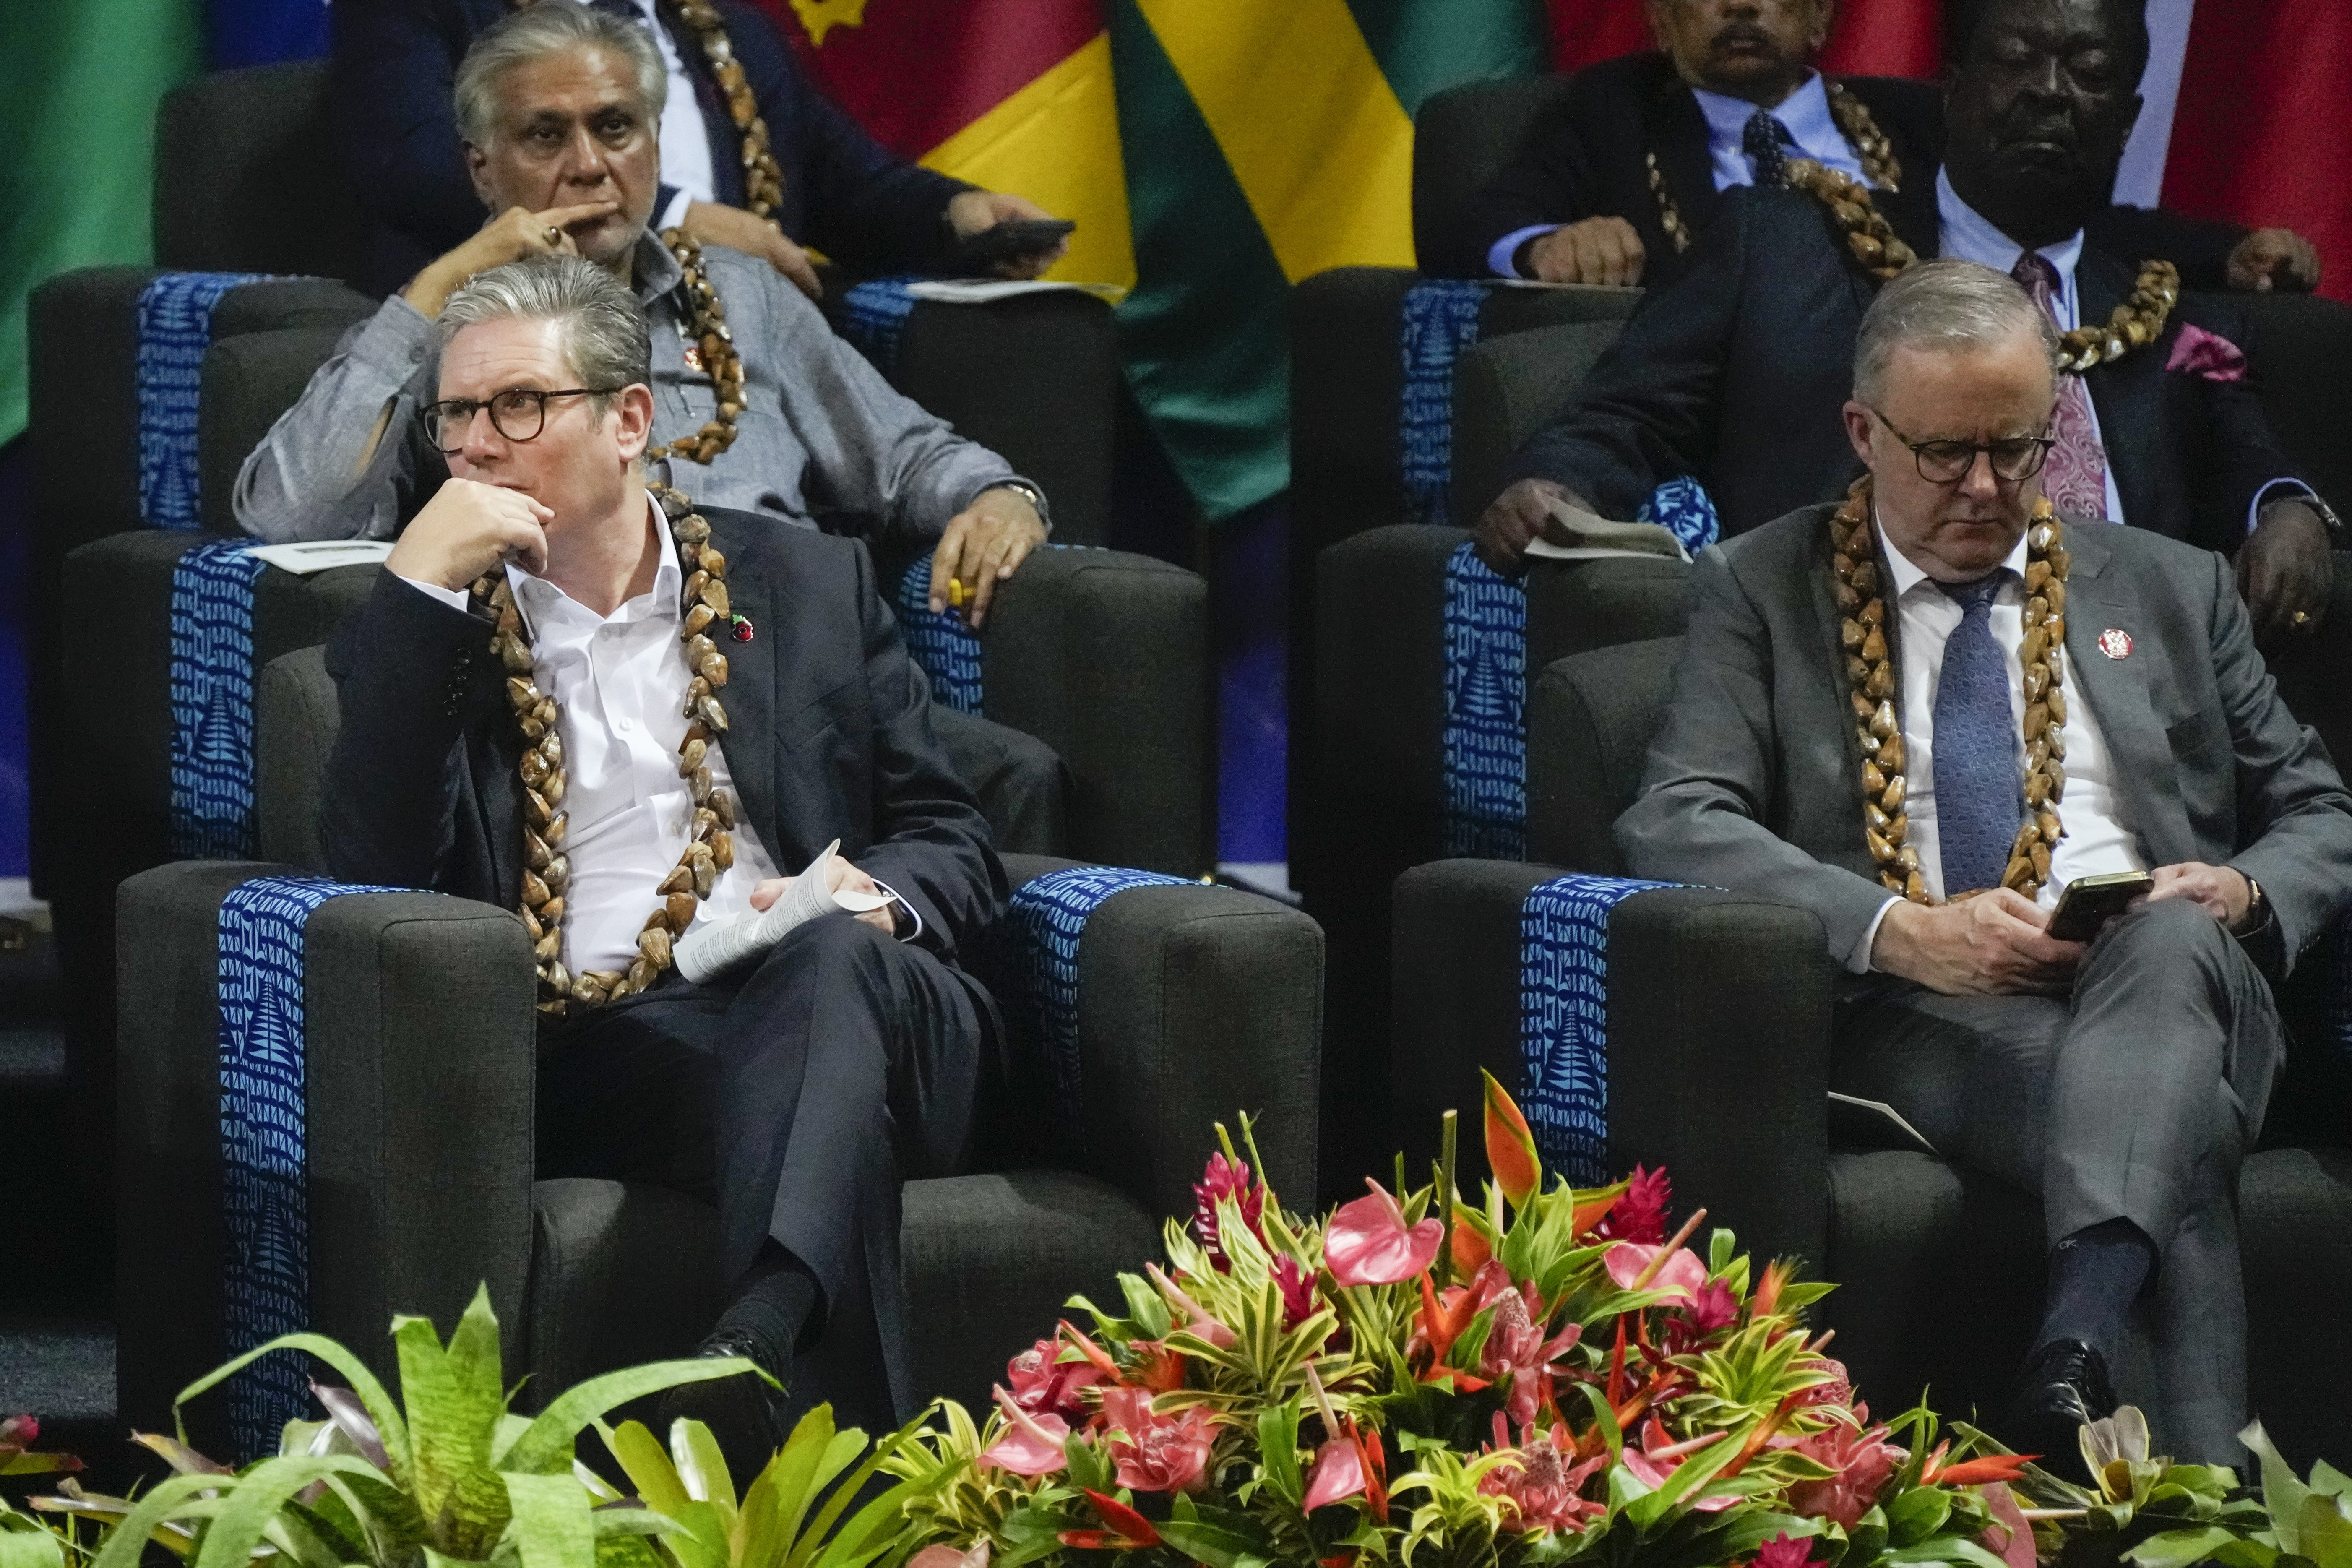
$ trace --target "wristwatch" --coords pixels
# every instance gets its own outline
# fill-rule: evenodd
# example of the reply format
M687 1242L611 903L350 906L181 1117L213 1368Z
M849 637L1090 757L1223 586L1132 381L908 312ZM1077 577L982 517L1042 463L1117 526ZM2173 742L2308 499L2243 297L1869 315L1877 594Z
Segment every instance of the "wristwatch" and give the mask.
M2250 894L2247 908L2240 921L2230 928L2233 935L2246 935L2260 931L2268 919L2265 899L2258 881L2242 871L2241 875L2246 880Z
M1021 495L1030 501L1049 536L1054 528L1048 501L1042 489L1028 480L1018 479L1008 479L993 482L983 487L982 493L992 489L1010 489Z

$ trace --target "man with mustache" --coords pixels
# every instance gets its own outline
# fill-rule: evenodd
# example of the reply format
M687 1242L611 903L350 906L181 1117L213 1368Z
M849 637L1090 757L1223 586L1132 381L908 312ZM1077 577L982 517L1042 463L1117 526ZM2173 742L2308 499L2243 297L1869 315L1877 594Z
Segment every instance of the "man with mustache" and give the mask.
M2074 512L2157 531L2231 555L2263 644L2316 632L2328 604L2335 519L2286 458L2244 379L2244 326L2224 305L2182 298L2162 268L2102 251L2083 226L2103 206L2141 100L2135 90L2149 47L2144 21L2132 0L1990 0L1971 27L1946 103L1949 142L1939 175L1873 193L1803 160L1789 160L1786 184L1736 191L1674 285L1653 292L1560 413L1514 456L1508 486L1480 519L1480 551L1497 569L1514 569L1556 500L1627 518L1664 479L1696 475L1713 496L1727 536L1840 493L1854 467L1833 417L1846 393L1841 371L1874 289L1922 255L1970 258L2018 278L2072 341L2071 362L2088 368L2063 378L2048 488Z
M1671 704L1616 837L1633 876L1754 892L1816 913L1838 965L1831 1084L1894 1106L1948 1159L2040 1197L2051 1246L2046 1302L2010 1412L1986 1424L2004 1443L2075 1473L2076 1428L2115 1406L2108 1374L2140 1303L2155 1365L2149 1406L2162 1452L2206 1463L2234 1463L2245 1412L2245 1340L2234 1205L2238 1163L2255 1143L2285 1045L2273 988L2352 902L2352 800L2319 740L2280 702L2222 562L2154 532L2084 521L2043 495L2063 419L2055 323L2015 280L1975 263L1942 259L1915 267L1878 293L1861 323L1835 429L1867 469L1841 504L1806 506L1701 554ZM2052 911L2072 879L2145 870L2153 889L2086 942L2053 935Z
M1864 77L1832 79L1811 68L1828 32L1835 0L1646 0L1647 16L1660 48L1599 63L1576 73L1556 114L1477 195L1441 256L1423 261L1432 270L1622 286L1667 281L1720 207L1720 193L1757 180L1758 161L1803 155L1886 191L1929 179L1944 137L1937 90L1925 82ZM2309 243L2285 228L2243 229L2133 208L2105 206L2087 221L2093 238L2120 255L2162 253L2177 263L2192 288L2309 289L2317 285L2318 255Z

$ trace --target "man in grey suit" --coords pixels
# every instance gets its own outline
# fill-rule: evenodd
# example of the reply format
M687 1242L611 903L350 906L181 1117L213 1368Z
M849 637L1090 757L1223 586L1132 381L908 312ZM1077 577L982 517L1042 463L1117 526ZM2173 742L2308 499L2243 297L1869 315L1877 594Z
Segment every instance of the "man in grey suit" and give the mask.
M1769 892L1816 911L1847 978L1837 1000L1836 1087L1894 1105L1947 1156L2042 1195L2052 1248L2048 1299L2002 1436L2026 1451L2072 1456L2074 1425L2113 1408L2107 1373L2145 1298L2159 1436L2175 1456L2230 1463L2244 1413L2244 1316L2232 1200L2240 1159L2255 1140L2284 1043L2272 987L2352 902L2352 801L2319 741L2278 700L2223 558L2142 530L2046 519L2039 476L2055 433L2054 331L2017 283L1973 262L1919 266L1882 290L1862 323L1844 427L1870 474L1843 506L1802 509L1701 555L1673 702L1617 838L1636 876ZM2147 868L2154 889L2084 942L2059 941L2046 930L2060 890L2074 878Z

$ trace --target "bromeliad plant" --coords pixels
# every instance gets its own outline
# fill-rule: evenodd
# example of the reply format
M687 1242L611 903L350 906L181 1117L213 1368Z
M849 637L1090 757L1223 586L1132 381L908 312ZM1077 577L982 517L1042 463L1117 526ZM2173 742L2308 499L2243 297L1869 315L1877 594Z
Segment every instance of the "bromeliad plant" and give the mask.
M1721 1229L1693 1251L1704 1210L1668 1233L1672 1193L1662 1171L1589 1192L1547 1181L1522 1114L1491 1077L1486 1081L1485 1142L1495 1178L1475 1207L1455 1190L1453 1118L1433 1184L1380 1186L1317 1222L1286 1212L1265 1184L1249 1123L1209 1162L1191 1223L1168 1226L1166 1265L1123 1277L1116 1307L1073 1300L1082 1313L1013 1361L984 1424L956 1406L883 1462L905 1481L925 1566L1086 1562L1103 1552L1171 1568L1379 1563L1639 1568L1864 1568L1935 1563L2032 1568L2032 1531L2006 1488L2026 1463L1963 1428L1943 1442L1926 1409L1877 1425L1799 1314L1828 1287L1799 1282L1786 1262L1756 1270Z

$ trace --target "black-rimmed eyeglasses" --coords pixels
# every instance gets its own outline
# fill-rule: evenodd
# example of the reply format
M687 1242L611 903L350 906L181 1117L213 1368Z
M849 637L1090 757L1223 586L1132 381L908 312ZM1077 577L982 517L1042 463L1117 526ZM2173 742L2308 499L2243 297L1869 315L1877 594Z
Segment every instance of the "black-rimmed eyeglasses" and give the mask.
M1921 478L1930 483L1947 485L1958 482L1969 472L1979 454L1987 456L1996 479L2017 483L2041 471L2055 439L2048 436L2013 437L1979 445L1952 439L1913 441L1874 407L1864 405L1913 455Z
M518 387L500 391L488 400L446 399L424 406L419 414L429 440L446 457L458 454L477 412L487 407L494 428L508 440L522 443L536 438L544 429L546 401L554 398L610 395L621 388L584 388L552 390Z

